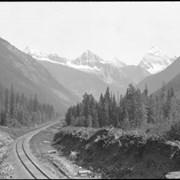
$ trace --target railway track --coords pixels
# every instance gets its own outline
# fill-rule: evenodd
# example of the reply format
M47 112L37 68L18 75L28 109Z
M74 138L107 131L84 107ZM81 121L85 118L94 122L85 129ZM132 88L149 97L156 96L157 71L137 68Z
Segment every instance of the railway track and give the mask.
M21 137L16 141L15 148L16 153L19 160L21 164L24 168L29 177L27 178L36 179L55 179L59 178L54 174L43 167L42 166L41 164L36 161L38 160L32 157L33 156L31 152L30 153L29 143L28 145L30 139L36 134L42 130L43 130L52 125L50 124L43 125L39 128L37 128L33 131ZM60 171L64 177L70 179L61 169Z
M24 139L20 139L16 144L16 152L18 156L18 157L25 168L34 180L35 179L51 179L51 177L50 177L40 169L36 163L29 157L25 149L24 144Z

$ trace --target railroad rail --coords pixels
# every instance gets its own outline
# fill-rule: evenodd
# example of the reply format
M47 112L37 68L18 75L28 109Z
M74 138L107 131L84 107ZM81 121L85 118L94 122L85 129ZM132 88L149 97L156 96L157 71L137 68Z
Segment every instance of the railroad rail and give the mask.
M48 176L44 171L40 169L36 163L29 157L25 149L24 144L24 139L20 139L16 144L16 152L18 156L18 157L25 168L32 177L34 179L50 179L52 178Z
M15 150L18 158L25 169L27 172L29 176L30 174L31 179L57 179L57 178L51 171L51 173L47 170L43 168L41 164L39 164L33 157L32 159L32 154L28 151L30 151L28 147L27 148L29 141L28 139L30 139L36 134L40 131L53 125L53 123L49 123L47 124L39 126L41 127L36 128L25 135L24 135L17 140L15 146ZM64 172L60 168L60 171L64 177L70 179L70 177ZM56 123L55 121L54 124Z

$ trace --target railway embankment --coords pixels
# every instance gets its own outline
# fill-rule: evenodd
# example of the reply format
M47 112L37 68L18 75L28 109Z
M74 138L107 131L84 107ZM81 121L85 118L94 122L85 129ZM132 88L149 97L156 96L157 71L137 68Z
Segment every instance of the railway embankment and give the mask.
M95 173L100 174L102 178L160 178L166 178L166 175L170 172L175 172L180 170L180 145L179 141L166 141L159 137L151 135L151 137L137 131L125 132L120 130L111 128L107 129L93 129L85 128L67 127L63 127L54 137L54 141L53 145L59 152L63 152L67 159L72 159L72 152L76 152L74 156L74 161L77 165L90 170Z

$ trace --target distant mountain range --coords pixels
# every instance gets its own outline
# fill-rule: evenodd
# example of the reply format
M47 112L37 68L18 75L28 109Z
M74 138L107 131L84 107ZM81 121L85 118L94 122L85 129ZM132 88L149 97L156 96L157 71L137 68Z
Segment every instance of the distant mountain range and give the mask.
M22 52L8 42L0 38L0 83L5 87L9 87L12 83L15 90L24 93L28 96L32 96L36 93L41 101L53 104L58 109L64 111L69 105L79 102L85 92L92 93L98 99L99 95L105 91L108 85L112 92L121 94L125 93L127 87L130 82L143 89L147 83L150 92L153 92L159 89L163 81L165 82L167 87L171 86L175 88L176 92L180 93L179 83L180 63L180 59L170 58L165 55L155 47L151 48L143 57L141 61L138 65L127 65L117 58L105 60L91 51L87 50L80 56L74 59L69 59L61 57L57 54L47 54L36 51L31 48L27 48Z
M31 48L26 48L23 52L5 40L0 38L0 84L4 87L9 87L13 84L15 91L23 92L27 96L34 96L36 93L40 101L53 104L57 110L64 112L68 106L79 102L85 92L92 93L97 100L102 92L103 93L109 85L111 91L116 94L124 94L129 83L132 83L143 90L146 84L151 94L152 93L158 91L164 82L167 89L173 87L176 95L180 98L180 57L170 58L155 47L150 48L142 58L138 65L128 65L116 58L105 60L89 50L87 50L78 57L74 59L68 59L53 53L51 54L42 53Z
M87 49L82 55L75 59L67 59L56 54L45 54L27 47L24 51L25 53L29 54L39 61L58 81L78 95L80 97L86 92L93 93L97 99L99 97L100 93L104 92L107 86L115 93L124 93L129 83L133 83L136 85L146 77L150 76L151 74L155 74L163 70L171 64L176 58L170 58L162 53L157 47L151 47L143 57L138 65L127 65L121 61L117 58L106 60L103 59L99 56Z
M72 60L66 59L53 54L49 55L40 56L38 55L43 53L34 54L33 51L26 51L31 49L30 48L26 48L25 52L31 55L39 61L58 81L68 88L81 97L86 92L93 93L96 98L99 98L100 93L104 92L108 85L112 91L117 94L118 93L124 93L129 83L137 84L142 79L151 74L147 70L139 66L130 65L132 66L127 65L116 58L109 60L104 60L100 57L87 49L81 56L77 58ZM56 60L54 57L56 56Z
M38 61L31 56L19 50L8 42L0 38L0 83L5 87L9 87L13 84L15 91L23 92L27 96L34 96L34 94L37 94L39 100L43 102L50 103L54 105L56 109L62 111L67 108L70 104L76 103L79 99L78 97L65 87L56 80Z

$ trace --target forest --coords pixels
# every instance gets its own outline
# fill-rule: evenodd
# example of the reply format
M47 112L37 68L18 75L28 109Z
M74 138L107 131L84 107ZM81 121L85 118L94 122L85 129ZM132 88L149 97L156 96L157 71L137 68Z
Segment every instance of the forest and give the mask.
M44 103L40 103L36 94L35 94L33 98L29 96L29 98L24 95L24 93L20 94L20 93L14 91L13 85L12 84L10 88L4 88L0 83L0 125L2 126L15 127L32 127L34 126L50 120L53 120L55 116L54 108L52 105Z
M72 106L67 110L65 118L67 125L71 126L100 128L103 127L111 127L120 128L124 130L131 130L140 129L146 132L157 133L155 134L163 135L169 131L176 133L177 132L172 130L179 128L180 110L180 104L174 93L173 87L165 91L164 83L159 91L153 94L150 94L149 95L147 85L142 92L132 84L129 85L124 96L120 95L121 96L117 97L110 91L108 86L105 93L100 95L99 101L96 101L92 94L84 93L82 102L74 106Z

